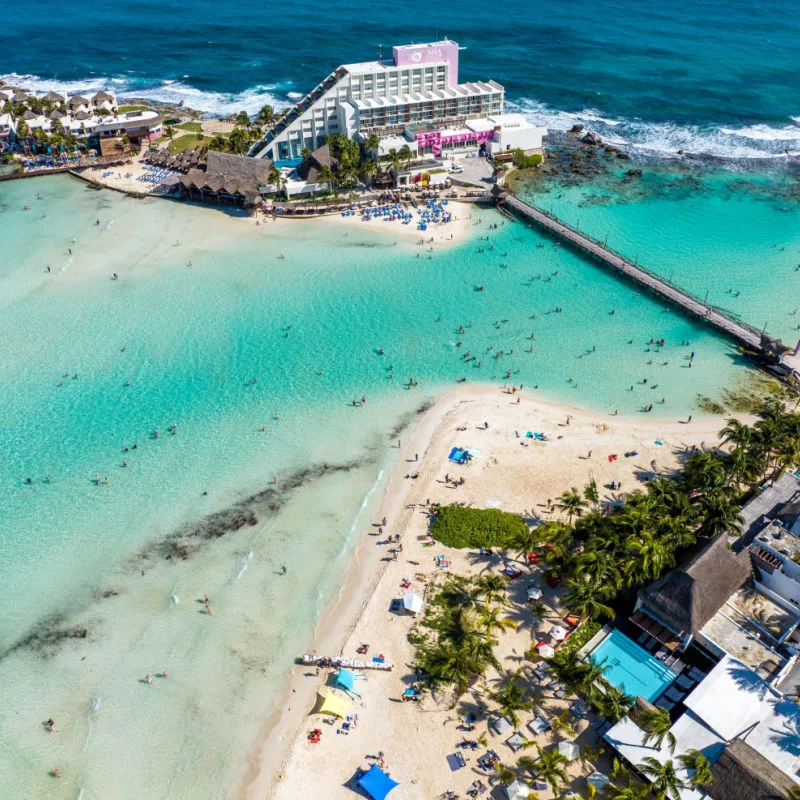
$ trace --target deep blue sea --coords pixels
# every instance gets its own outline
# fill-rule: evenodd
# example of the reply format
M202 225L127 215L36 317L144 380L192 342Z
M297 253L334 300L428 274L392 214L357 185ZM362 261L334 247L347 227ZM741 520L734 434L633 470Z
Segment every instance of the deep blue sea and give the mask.
M21 0L0 26L0 75L43 88L99 88L114 85L119 93L187 103L208 112L256 111L264 101L286 106L343 62L376 59L382 44L385 57L393 44L449 37L467 48L461 59L461 80L494 78L505 85L510 108L517 108L554 130L563 130L580 120L611 140L667 156L681 150L739 159L800 153L800 4L792 0L672 0L612 0L606 3L507 0L500 6L442 0L435 4L414 0L398 4L304 0L278 3L253 0L140 2L132 6L102 0L91 5L43 0Z

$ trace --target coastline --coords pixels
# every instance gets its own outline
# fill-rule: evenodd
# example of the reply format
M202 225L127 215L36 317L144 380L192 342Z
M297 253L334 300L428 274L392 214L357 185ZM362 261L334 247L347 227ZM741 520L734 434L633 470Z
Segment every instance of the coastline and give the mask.
M501 419L516 411L537 417L544 427L561 426L565 432L593 429L600 438L635 440L657 435L662 444L650 447L658 458L669 455L659 470L677 465L671 446L716 442L716 434L722 424L720 417L702 417L689 424L662 419L648 420L612 415L522 395L520 405L500 389L485 385L457 387L442 394L417 422L403 446L379 504L373 513L373 519L388 518L390 530L406 532L414 520L416 503L405 504L411 493L422 494L426 476L417 483L405 480L406 464L419 454L419 468L422 472L438 459L435 469L445 464L443 444L460 436L452 433L453 418L468 413L481 417L501 413ZM246 760L246 768L234 794L237 798L276 797L283 790L288 798L308 789L298 775L296 759L305 745L304 729L313 722L307 718L321 681L302 668L295 665ZM381 560L384 553L365 531L356 548L339 590L320 617L307 652L330 656L355 654L349 651L356 641L369 641L365 628L373 632L372 639L386 635L386 630L375 632L375 614L385 617L385 593L394 586L390 576L403 568L395 561ZM413 651L408 642L400 654L387 645L396 673L379 681L397 683L403 665L408 664ZM381 716L381 739L371 743L374 752L396 733L396 715L388 712ZM627 475L632 469L625 460L604 463L604 467L621 469ZM573 484L580 484L573 459L567 469ZM403 538L410 555L418 545L413 536ZM497 463L496 456L481 449L481 460ZM345 766L335 783L340 785L352 773ZM448 553L448 558L463 559L464 553ZM571 418L569 428L557 420ZM508 508L503 503L502 508L522 512L524 507ZM376 704L372 700L370 716L374 716ZM588 439L581 435L581 448ZM524 499L526 510L532 499Z

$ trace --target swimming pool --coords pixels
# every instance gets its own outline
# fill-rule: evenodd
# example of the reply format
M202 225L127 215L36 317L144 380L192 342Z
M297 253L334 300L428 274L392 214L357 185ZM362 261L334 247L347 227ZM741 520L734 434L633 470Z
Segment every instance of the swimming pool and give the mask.
M643 648L615 628L590 654L591 660L597 664L603 664L608 668L604 676L611 684L627 694L644 697L647 701L654 701L672 682L676 676L662 663Z

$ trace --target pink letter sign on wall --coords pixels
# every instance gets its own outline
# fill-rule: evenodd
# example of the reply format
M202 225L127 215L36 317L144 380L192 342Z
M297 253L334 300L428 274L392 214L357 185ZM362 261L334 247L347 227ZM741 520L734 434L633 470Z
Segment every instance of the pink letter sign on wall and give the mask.
M449 63L449 86L454 87L458 82L458 58L459 48L457 43L449 41L423 45L397 47L393 47L393 61L395 66L411 66L428 63L445 62Z

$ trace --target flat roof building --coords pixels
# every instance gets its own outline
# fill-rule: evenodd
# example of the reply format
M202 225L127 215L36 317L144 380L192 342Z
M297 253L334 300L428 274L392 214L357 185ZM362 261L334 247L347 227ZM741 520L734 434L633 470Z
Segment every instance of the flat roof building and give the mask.
M382 142L379 152L385 154L391 148L382 144L391 141L393 148L401 139L416 144L417 153L443 156L448 143L451 150L468 149L457 145L473 142L476 150L483 142L492 139L497 125L488 121L488 130L469 128L471 122L503 117L504 88L493 80L458 83L459 45L446 39L436 42L393 47L391 59L341 65L292 108L251 150L251 155L276 161L298 158L304 149L316 150L328 135L338 134L361 141L375 134ZM533 130L533 146L541 146L541 132L520 118L504 123L509 132L516 126L520 135L524 130L530 143ZM450 131L450 141L441 143L442 134Z

